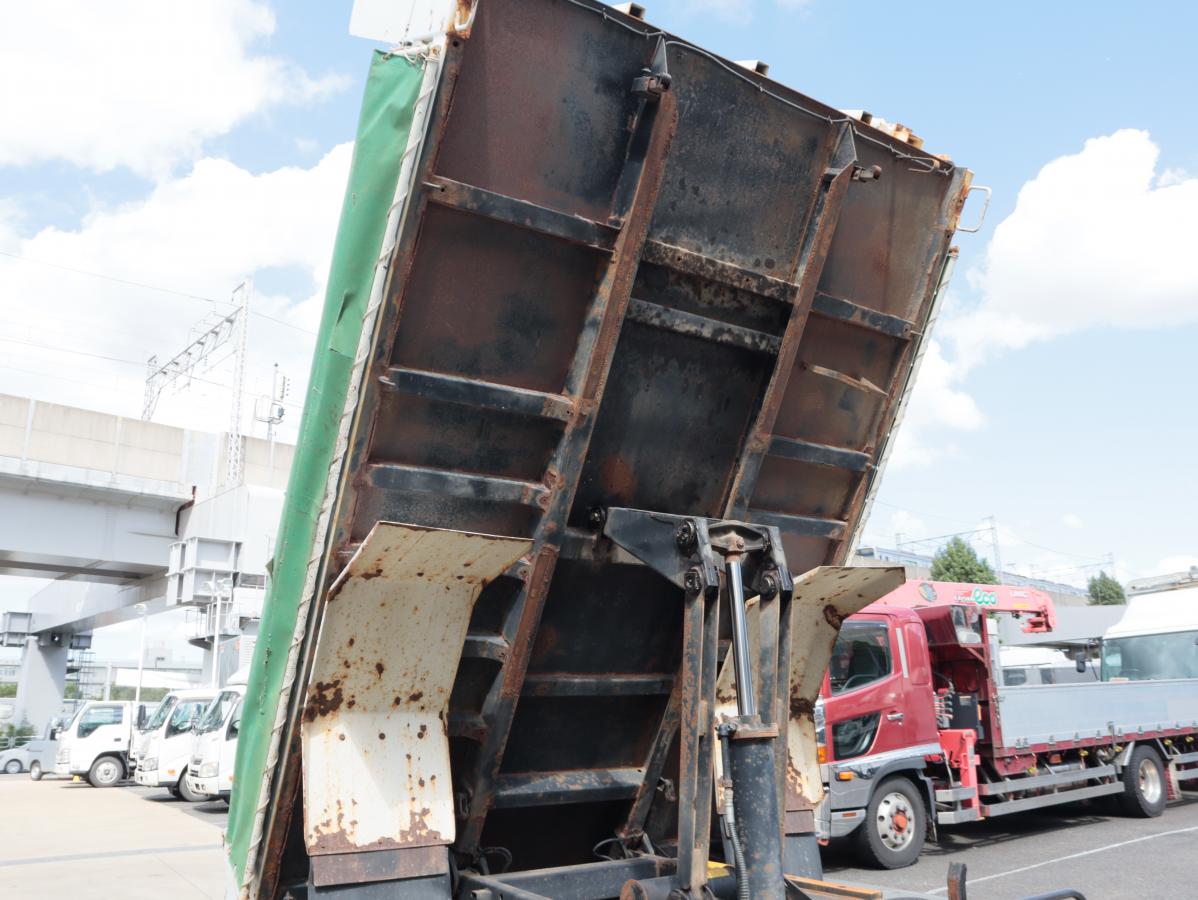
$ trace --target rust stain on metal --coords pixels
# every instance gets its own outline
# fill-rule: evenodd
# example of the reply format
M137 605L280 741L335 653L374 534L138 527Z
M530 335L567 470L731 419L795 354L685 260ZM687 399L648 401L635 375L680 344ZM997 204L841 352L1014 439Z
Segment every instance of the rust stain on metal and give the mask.
M305 721L312 722L318 717L330 715L341 707L343 700L342 679L336 679L330 682L316 682L310 687L303 714Z
M824 618L833 628L838 629L842 626L845 616L832 605L825 605L823 612Z

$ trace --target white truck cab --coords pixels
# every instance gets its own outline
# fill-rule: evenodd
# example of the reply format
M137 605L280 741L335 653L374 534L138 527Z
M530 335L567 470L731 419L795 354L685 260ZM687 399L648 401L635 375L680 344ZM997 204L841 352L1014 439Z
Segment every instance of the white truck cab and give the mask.
M244 685L229 684L209 707L204 716L196 727L191 760L187 776L187 785L193 794L228 801L234 780L234 767L244 691Z
M68 724L64 726L58 736L58 748L55 759L54 773L64 776L85 776L94 787L107 787L115 785L126 777L131 767L129 756L139 706L143 710L146 705L125 701L89 701L80 706Z
M164 787L174 795L189 801L195 801L203 798L191 793L184 779L191 755L193 728L215 696L211 689L172 691L164 699L144 729L146 736L134 777L137 784L149 787Z

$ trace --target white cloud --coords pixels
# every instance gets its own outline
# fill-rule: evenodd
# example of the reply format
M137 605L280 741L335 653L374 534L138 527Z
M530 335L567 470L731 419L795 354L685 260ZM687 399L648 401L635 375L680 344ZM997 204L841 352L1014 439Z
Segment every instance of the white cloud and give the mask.
M940 429L974 430L985 424L984 416L962 384L971 371L989 360L1032 343L1091 328L1152 328L1198 322L1198 268L1193 265L1194 222L1198 220L1198 177L1176 168L1157 174L1158 148L1147 132L1127 129L1087 141L1079 152L1050 161L1020 190L1014 211L997 226L987 248L983 265L966 273L966 282L981 298L971 306L951 292L913 390L908 415L892 456L895 467L931 464L945 455L946 441L931 438Z
M973 431L984 424L984 417L972 398L953 383L957 377L954 367L944 358L940 342L929 339L903 421L888 462L893 468L925 467L955 453L956 445L948 440L931 441L926 434L939 427Z
M1093 327L1148 328L1198 321L1198 268L1193 267L1193 224L1198 217L1198 180L1174 169L1157 179L1158 148L1146 131L1126 129L1087 141L1080 152L1053 160L1021 188L1014 212L995 228L982 269L970 275L983 297L975 311L946 320L939 333L953 343L955 367L960 373L999 352Z
M1066 527L1072 529L1079 529L1083 527L1083 521L1077 514L1070 512L1064 514L1061 519L1062 524Z
M290 400L301 404L310 359L352 148L343 143L309 169L285 168L256 176L224 160L202 159L184 176L162 180L144 200L90 213L76 231L48 228L11 248L23 257L223 300L244 277L269 268L300 271L312 285L290 295L264 288L255 292L254 310L298 327L288 327L258 316L251 317L246 420L255 394L267 391L273 362L295 381ZM136 416L140 414L145 360L153 353L165 360L183 347L194 323L207 313L230 310L226 303L215 305L0 256L0 317L6 324L0 339L0 391ZM231 383L231 364L227 361L182 395L162 402L157 420L219 432L228 427L229 391L206 382ZM298 421L298 408L288 411L292 429Z
M253 43L275 32L275 16L261 0L210 0L188 3L164 3L157 0L110 0L101 4L42 0L35 3L6 4L0 36L0 82L6 85L3 117L0 121L0 165L23 165L57 159L100 172L123 166L143 175L158 177L179 162L195 158L206 139L225 133L247 118L275 104L307 101L344 87L345 80L335 76L314 78L290 61L253 51Z

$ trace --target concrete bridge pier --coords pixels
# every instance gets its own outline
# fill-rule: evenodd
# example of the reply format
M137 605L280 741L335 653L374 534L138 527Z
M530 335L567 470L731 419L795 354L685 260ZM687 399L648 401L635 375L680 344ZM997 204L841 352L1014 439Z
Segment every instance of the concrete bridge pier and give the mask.
M13 723L19 725L26 722L35 728L35 734L42 737L49 722L61 710L68 662L69 636L57 633L40 638L33 634L26 639L22 654L17 693L15 699Z

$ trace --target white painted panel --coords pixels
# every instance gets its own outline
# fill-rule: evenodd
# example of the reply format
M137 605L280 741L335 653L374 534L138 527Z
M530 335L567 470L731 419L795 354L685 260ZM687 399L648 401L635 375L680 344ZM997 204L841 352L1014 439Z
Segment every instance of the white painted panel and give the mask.
M790 681L790 712L787 743L788 757L787 773L788 809L792 809L795 794L813 805L823 797L813 711L839 629L839 622L904 584L904 570L900 567L818 567L797 578L794 589Z
M448 704L473 606L481 589L531 548L531 541L379 522L329 592L318 641L302 729L306 844L313 854L451 843L455 833L447 728Z

